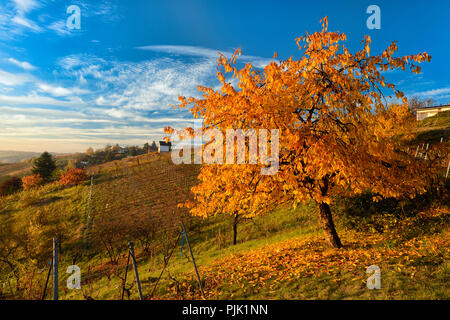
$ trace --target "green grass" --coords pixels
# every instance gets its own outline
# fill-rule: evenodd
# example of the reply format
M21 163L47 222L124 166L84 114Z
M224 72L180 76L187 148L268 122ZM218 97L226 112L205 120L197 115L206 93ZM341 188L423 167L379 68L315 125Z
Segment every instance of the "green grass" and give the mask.
M189 239L191 244L196 262L199 267L206 266L217 260L233 254L242 253L285 240L317 232L317 229L309 207L305 206L297 209L279 209L275 213L242 222L238 229L238 244L233 246L231 242L232 233L230 226L231 218L227 216L217 216L204 221L199 229L195 232L188 232ZM193 266L185 240L183 248L183 258L181 258L181 242L179 241L165 273L156 291L156 296L164 294L171 283L167 276L167 269L172 276L176 278L193 271ZM144 294L150 294L164 264L162 255L160 254L152 258L148 258L138 251L138 264ZM119 290L115 286L120 283L119 276L115 276L114 286L105 276L92 284L96 288L95 299L109 299L113 296L117 296ZM82 297L73 292L64 298L70 299ZM219 246L218 238L219 233L224 239L224 243ZM123 264L119 269L119 273L123 276L125 269ZM136 287L131 298L136 298ZM92 264L92 261L83 261L87 264ZM101 258L97 263L106 262ZM133 279L131 272L129 276ZM121 262L125 264L125 259Z
M324 245L314 205L306 204L293 209L281 207L269 214L242 221L238 227L238 244L232 245L231 216L220 215L203 220L195 219L187 222L189 238L209 299L448 299L449 259L445 244L448 239L448 208L444 206L431 209L443 212L429 218L417 216L393 220L389 230L377 230L373 226L384 223L385 216L372 208L360 214L372 214L374 219L361 219L359 228L349 224L343 208L333 206L338 231L347 247L342 251L330 250ZM47 263L51 252L51 239L56 236L63 237L60 267L60 299L120 299L122 279L125 272L127 250L123 250L118 265L110 264L106 253L97 247L86 249L80 245L86 225L89 187L87 182L79 186L60 189L55 183L36 190L24 191L0 200L0 251L8 244L6 236L14 235L22 245L16 262L21 265L22 279L34 269L36 273L35 294L27 298L38 298L48 267ZM119 217L125 218L136 210L141 213L163 196L158 192L168 192L170 198L175 187L181 185L174 170L181 170L166 165L163 158L152 164L115 173L113 165L110 172L99 172L95 179L94 196L93 213L97 215L106 213L105 204L115 200L118 206L107 209L114 211L121 209ZM200 298L190 256L185 242L181 258L179 240L172 257L155 293L154 298L172 299L189 298ZM176 231L167 242L160 238L153 242L160 247L152 254L144 253L138 241L135 247L139 272L144 295L148 298L164 265L161 245L165 243L172 245L176 238ZM368 290L365 283L367 276L364 269L371 264L378 264L382 270L382 290ZM82 290L66 290L65 285L68 276L64 270L75 262L82 270ZM266 263L257 264L269 254L274 256L266 264L274 264L273 275L254 287L250 281L257 274L264 274ZM405 262L403 258L404 245L416 240L424 242L418 245L420 254ZM4 265L0 265L0 280L5 281L9 271ZM157 174L161 165L169 172L167 181ZM303 262L312 264L313 275L301 267ZM129 267L127 286L133 284L134 274ZM131 299L138 299L135 284L131 289ZM336 259L348 256L348 260L336 264ZM180 293L172 291L178 282L181 287ZM291 278L282 278L285 273L293 273ZM138 203L130 205L129 199L137 199ZM251 269L240 274L247 265ZM228 275L216 279L221 272ZM407 265L397 270L400 263ZM412 278L412 269L416 274Z
M450 140L450 111L447 111L438 113L434 116L426 118L423 120L418 122L417 129L417 135L412 144L425 143L438 143L442 141L448 143Z
M445 112L440 112L435 115L431 117L426 118L423 120L419 122L419 127L424 127L435 128L439 127L440 128L450 128L450 111L443 111Z
M382 270L382 290L367 290L365 269L371 262L366 262L349 271L339 265L328 269L325 265L322 271L313 276L303 273L287 281L278 282L276 278L267 280L263 287L257 290L252 289L245 277L237 282L218 283L220 294L211 296L212 299L448 299L450 293L447 284L449 277L449 268L448 253L442 257L442 251L435 254L425 245L426 254L422 258L411 262L407 269L398 270L401 261L394 258L376 262ZM219 248L216 235L220 232L225 238L230 239L231 233L226 231L231 221L225 217L215 217L204 222L199 230L190 234L190 239L197 264L204 281L209 281L209 275L204 268L220 269L220 260L266 250L267 246L280 246L287 241L298 241L311 237L317 240L317 245L313 251L320 255L322 251L329 252L320 242L321 230L317 226L314 207L302 206L295 210L279 209L269 215L255 218L253 222L247 222L240 227L240 240L236 246L231 246L230 242ZM193 267L185 244L183 258L180 257L180 248L179 243L155 293L155 298L180 298L179 295L168 293L174 285L174 279L188 286L190 294L186 298L199 297L198 285L194 276ZM140 255L138 265L144 293L148 298L162 269L163 261L160 255L149 259ZM110 280L104 277L93 284L92 289L95 299L119 298L119 287L120 279L118 275ZM360 248L359 242L364 240L364 234L358 234L355 241L349 237L338 217L338 227L342 235L344 243L349 245L349 253L354 246L364 254L366 250ZM385 241L370 247L375 252L379 250L399 250L406 239L393 243ZM429 233L436 238L445 238L448 223L441 223L441 230ZM77 294L71 293L66 299L81 298ZM136 287L133 287L131 298L137 299ZM415 268L416 275L411 279L411 268ZM124 275L124 265L117 274ZM416 239L422 239L423 234L417 234ZM287 253L295 255L296 248ZM246 283L245 288L241 288L241 283Z

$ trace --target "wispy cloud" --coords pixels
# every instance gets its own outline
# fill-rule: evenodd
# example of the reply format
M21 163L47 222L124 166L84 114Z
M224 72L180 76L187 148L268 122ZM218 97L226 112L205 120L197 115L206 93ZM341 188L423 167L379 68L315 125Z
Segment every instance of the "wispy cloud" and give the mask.
M29 63L25 61L19 61L13 58L9 58L8 61L13 64L25 70L32 70L36 69L36 67Z
M18 13L22 15L36 8L40 5L38 1L34 0L13 0L14 3Z
M77 87L71 88L67 88L60 86L51 85L46 83L37 83L37 87L38 87L40 91L51 94L52 96L59 97L74 95L85 94L90 92L91 91L85 89L81 89Z
M174 55L191 56L203 57L211 59L217 59L219 56L219 52L223 55L227 57L231 57L233 53L228 51L216 50L208 48L193 46L169 45L152 45L148 46L136 47L141 50L145 50L157 52L162 52L172 54ZM269 64L273 59L266 58L255 56L241 55L237 60L245 63L250 61L255 67L262 68Z
M137 110L147 110L168 109L171 104L176 104L179 95L197 95L197 84L206 84L215 77L215 61L205 60L187 63L178 59L164 58L144 61L135 63L131 62L106 61L95 56L73 55L60 59L59 64L61 66L63 75L76 77L80 83L95 87L97 94L92 102L97 105L114 107L118 109Z
M34 10L41 7L42 3L36 0L14 0L10 1L3 1L0 4L0 39L13 40L19 35L24 34L29 31L36 33L43 32L45 29L29 18L29 14Z
M75 4L81 8L83 19L94 19L102 21L102 23L113 23L121 20L122 18L116 1L104 0L90 3L78 0L73 3L64 3L57 1L27 0L6 0L0 2L0 38L9 40L13 40L19 35L24 35L30 32L37 33L53 32L60 36L71 36L84 34L85 29L75 31L67 29L65 9L70 5ZM60 15L52 15L42 12L52 10L61 13Z
M16 15L12 18L12 22L21 26L25 27L39 33L44 30L34 22L26 17L26 14L40 6L39 2L35 0L13 0L15 5L16 11Z
M40 27L34 22L22 16L18 15L12 19L12 22L16 24L27 28L32 30L36 32L40 32L44 30Z
M444 95L448 95L450 92L450 87L444 87L446 88L441 88L424 91L416 92L415 91L414 96L421 96L425 97L434 98Z
M68 35L72 34L68 29L66 25L66 21L64 20L59 20L52 23L48 26L48 29L52 30L58 34L59 35Z
M116 1L99 0L93 3L84 2L78 1L75 4L79 6L80 8L82 20L81 25L82 25L81 30L69 30L66 25L66 18L55 20L48 25L46 29L53 31L60 36L66 36L81 35L85 31L84 24L84 20L93 19L99 20L103 23L112 23L120 21L122 17Z
M0 103L11 104L37 105L45 105L65 107L69 106L73 106L83 104L82 100L78 98L73 98L69 100L54 99L50 97L34 94L30 94L28 95L17 96L7 95L0 95Z

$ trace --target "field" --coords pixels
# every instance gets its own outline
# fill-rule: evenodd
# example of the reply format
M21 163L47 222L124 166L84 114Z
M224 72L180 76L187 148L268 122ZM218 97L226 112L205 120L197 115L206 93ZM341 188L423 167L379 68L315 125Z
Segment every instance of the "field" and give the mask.
M363 202L365 198L337 201L334 208L337 227L344 244L344 249L330 249L324 242L315 207L308 204L293 209L281 207L269 214L244 221L238 226L238 245L232 246L231 216L217 216L205 220L191 216L176 205L189 197L188 191L196 182L199 167L192 165L174 166L167 155L152 154L123 160L91 168L94 179L90 200L89 182L69 188L61 188L54 183L37 190L26 191L1 199L0 220L2 227L0 240L3 263L1 269L2 294L7 298L41 299L44 289L53 237L60 238L60 299L122 299L138 299L138 294L131 267L127 267L127 241L134 241L143 294L146 299L203 299L196 279L191 258L185 240L181 254L180 223L185 223L202 282L206 299L448 299L450 295L448 286L449 274L449 206L438 199L432 201L413 214L399 213L398 208L372 203L362 206L354 205ZM68 290L65 285L67 276L64 272L71 263L79 266L82 273L82 290ZM382 285L381 290L368 290L366 284L368 276L365 271L371 264L381 267ZM126 269L129 269L125 289L124 285ZM47 298L52 289L49 283Z
M5 176L21 176L27 174L31 169L31 164L29 163L22 162L18 163L14 163L6 164L7 163L0 164L0 177Z

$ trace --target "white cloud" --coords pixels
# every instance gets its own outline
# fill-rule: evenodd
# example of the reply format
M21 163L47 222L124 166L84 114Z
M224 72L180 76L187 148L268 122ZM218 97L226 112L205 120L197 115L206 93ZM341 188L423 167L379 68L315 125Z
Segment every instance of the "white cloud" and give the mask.
M106 61L95 56L83 55L72 55L61 59L57 62L61 67L61 75L84 80L96 95L92 101L95 105L115 107L115 109L123 109L139 111L145 110L168 109L171 104L178 104L178 95L197 95L197 84L207 85L215 78L216 62L210 59L202 59L197 62L186 62L179 59L165 58L135 63L129 62Z
M425 91L417 92L412 95L416 96L433 97L437 97L443 95L449 94L450 92L450 87L445 87L447 88L442 88L429 90Z
M0 71L0 84L2 84L8 86L17 86L25 84L25 83L33 81L34 79L33 77L25 74L14 74L1 70Z
M168 45L152 45L150 46L144 46L138 47L138 49L150 51L161 52L178 55L203 57L211 59L217 59L219 56L219 52L223 55L227 57L231 57L233 53L231 52L224 51L201 47L192 46ZM259 68L263 68L270 63L273 59L266 58L254 56L240 55L237 61L246 62L251 62L254 66Z
M9 62L18 66L23 69L28 70L32 70L36 69L36 67L27 62L25 62L19 61L13 58L9 58L8 60Z
M48 26L48 29L55 31L58 35L70 35L71 33L67 28L65 20L60 20L54 22Z
M38 86L41 91L49 93L54 96L58 97L63 96L67 96L73 93L72 92L72 91L66 88L58 86L54 86L46 84L40 83L42 84L38 84Z
M23 16L17 15L12 20L15 24L26 27L34 31L39 32L43 31L44 30L31 20L30 20Z
M56 86L44 83L38 83L37 85L40 90L40 91L48 93L56 97L60 97L72 95L77 94L82 94L89 93L89 90L81 89L77 87L71 88L67 88L59 86Z
M19 14L23 14L28 12L36 8L40 5L38 1L34 0L13 0L14 3L17 10Z
M127 112L124 110L117 109L113 108L114 109L109 109L104 111L106 114L114 118L124 118L131 115L134 116L134 114Z
M25 27L33 31L37 32L41 32L44 30L33 21L25 17L25 15L36 8L40 6L40 2L33 0L13 0L15 4L16 11L16 15L11 19L12 22L20 26Z
M41 105L59 106L61 107L78 105L84 103L75 97L69 100L58 100L50 97L42 96L34 94L30 94L25 96L20 96L0 95L0 103L13 104Z
M63 70L66 76L76 76L80 84L87 84L87 77L92 77L96 79L101 79L104 72L113 67L112 65L103 59L92 55L84 54L77 55L70 55L59 59L57 63Z
M110 1L102 0L103 1L98 0L96 1L90 1L93 3L85 2L77 2L73 3L80 7L82 18L100 20L104 23L111 23L116 22L122 19L118 6ZM83 27L75 32L67 28L65 19L61 19L59 20L54 20L51 24L47 26L47 29L53 31L60 36L65 36L78 35L82 34L85 29Z

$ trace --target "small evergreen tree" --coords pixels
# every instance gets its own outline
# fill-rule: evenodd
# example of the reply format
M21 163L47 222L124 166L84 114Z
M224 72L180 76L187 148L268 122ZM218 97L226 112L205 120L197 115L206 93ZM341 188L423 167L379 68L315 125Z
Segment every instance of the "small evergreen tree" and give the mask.
M50 153L46 152L45 152L41 154L41 156L34 161L32 172L34 175L38 174L45 180L43 181L48 181L51 177L53 172L56 168L56 164L53 158Z

